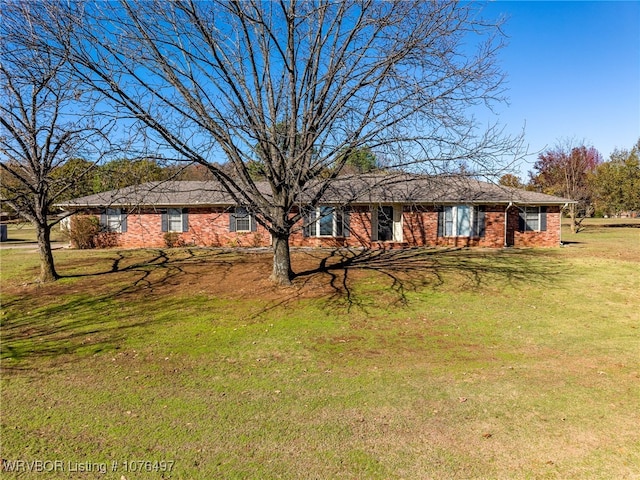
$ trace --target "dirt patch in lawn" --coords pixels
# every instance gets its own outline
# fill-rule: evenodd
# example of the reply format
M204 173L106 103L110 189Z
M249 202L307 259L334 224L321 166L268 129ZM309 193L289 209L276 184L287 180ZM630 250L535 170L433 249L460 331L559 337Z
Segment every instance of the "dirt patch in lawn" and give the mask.
M327 251L292 251L292 263L295 270L302 273L294 279L291 287L278 287L269 280L272 266L272 253L264 250L245 252L199 249L168 249L164 250L114 250L110 254L74 251L57 261L57 270L63 276L61 281L45 285L30 283L5 281L3 287L3 296L27 295L38 304L46 304L64 295L83 294L119 296L158 295L173 295L181 293L205 294L221 298L275 300L283 297L283 292L306 298L324 297L340 292L346 283L346 268L331 269L326 260L333 254ZM38 274L34 268L34 277Z
M186 294L200 294L225 299L255 299L279 304L288 299L313 298L336 299L350 305L358 302L357 289L368 289L364 278L373 277L378 285L386 286L385 295L389 295L389 303L406 301L406 293L428 287L439 288L448 281L454 288L458 283L473 288L492 281L498 275L502 282L541 281L547 282L558 275L557 264L546 257L539 263L532 257L545 256L536 250L520 251L495 251L455 249L355 250L293 249L292 266L296 274L290 287L278 287L269 280L272 266L272 252L266 250L184 249L167 249L92 251L66 251L57 258L57 270L63 277L61 281L46 285L12 283L10 278L3 285L3 295L29 297L34 306L55 303L58 298L75 294L123 298L144 296L148 299ZM34 266L33 273L35 278L38 268Z

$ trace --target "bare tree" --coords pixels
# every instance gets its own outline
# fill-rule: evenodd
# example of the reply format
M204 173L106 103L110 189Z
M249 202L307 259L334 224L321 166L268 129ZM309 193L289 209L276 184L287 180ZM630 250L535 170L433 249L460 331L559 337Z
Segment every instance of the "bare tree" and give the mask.
M238 203L256 214L274 239L273 281L287 285L293 276L289 253L289 237L300 216L300 207L315 205L343 168L351 153L366 147L385 160L387 167L433 172L447 170L448 164L474 166L473 172L492 170L497 158L513 152L518 142L506 137L494 126L480 131L470 111L503 100L502 75L495 63L496 53L502 46L500 24L485 21L473 2L408 0L385 2L361 0L299 2L294 0L272 2L215 0L198 2L188 0L61 4L69 18L77 21L73 43L73 61L82 79L101 91L121 114L148 130L161 149L178 159L206 166ZM248 166L257 161L261 166L270 191L259 190ZM53 31L47 41L49 47L57 42Z
M568 205L567 209L571 224L572 233L578 233L585 216L592 214L594 193L589 181L590 177L602 162L602 157L598 150L571 139L559 140L556 147L540 154L534 166L534 171L530 173L530 186L548 194L561 196L577 201Z
M96 141L104 139L105 126L96 124L94 117L90 115L90 99L77 81L69 75L68 58L59 49L55 52L37 48L36 43L39 38L36 22L50 16L46 4L18 3L3 4L0 26L0 85L3 93L0 102L0 192L2 202L36 227L41 264L39 280L45 283L58 278L52 253L50 239L51 229L60 219L52 217L54 203L68 192L73 191L95 165L95 161L77 161L78 157L90 151L95 159ZM69 33L59 30L60 36Z

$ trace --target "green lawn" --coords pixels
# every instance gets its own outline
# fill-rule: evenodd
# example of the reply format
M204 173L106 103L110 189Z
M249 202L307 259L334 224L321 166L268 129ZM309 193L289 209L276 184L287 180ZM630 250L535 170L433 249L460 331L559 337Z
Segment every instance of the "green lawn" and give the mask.
M7 245L14 245L33 243L37 242L36 230L30 223L24 222L20 222L18 223L13 223L7 224L8 228ZM59 224L52 227L51 234L51 240L54 242L68 242L59 225Z
M67 276L54 285L40 286L29 282L37 276L37 254L17 249L0 250L2 290L2 459L25 462L19 475L5 472L1 478L158 478L191 479L235 478L608 479L640 479L640 228L593 220L579 235L563 234L564 248L509 250L422 250L350 255L302 250L294 253L294 269L300 273L292 288L276 289L265 282L270 254L211 250L55 251L59 273Z

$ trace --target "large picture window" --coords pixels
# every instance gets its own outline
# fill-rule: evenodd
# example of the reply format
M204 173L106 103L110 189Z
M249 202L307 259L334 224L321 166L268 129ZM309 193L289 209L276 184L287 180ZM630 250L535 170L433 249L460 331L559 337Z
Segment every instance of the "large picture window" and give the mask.
M350 216L348 210L330 206L321 206L306 212L304 219L304 236L321 237L345 237L350 235L349 226Z
M482 237L485 233L485 215L484 208L480 206L464 205L454 205L450 206L444 206L440 212L438 230L439 236L452 237Z

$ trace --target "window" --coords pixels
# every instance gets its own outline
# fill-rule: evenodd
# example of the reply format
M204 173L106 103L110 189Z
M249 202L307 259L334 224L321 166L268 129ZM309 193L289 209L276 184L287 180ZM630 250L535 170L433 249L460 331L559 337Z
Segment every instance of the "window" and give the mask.
M167 213L168 221L168 232L182 232L182 211L178 209L168 209Z
M324 206L319 208L319 215L318 226L319 230L318 235L323 236L334 236L334 220L335 222L334 213L334 208L330 207Z
M524 207L520 208L519 217L519 230L523 232L532 231L546 231L546 207L542 206L537 206L535 207Z
M161 219L162 229L161 227L162 232L184 232L188 231L188 209L170 208L161 212L162 217Z
M127 231L126 214L123 213L121 209L117 208L107 208L101 216L100 224L108 231L123 233Z
M116 232L120 231L121 227L121 214L120 209L107 209L106 214L106 225L108 230Z
M329 206L322 206L308 211L304 216L304 236L311 236L338 237L349 236L349 226L350 216L347 210Z
M236 227L236 231L251 231L251 219L249 214L246 209L242 208L237 208L235 211Z
M377 208L377 241L394 241L394 210L392 206L382 206Z
M451 206L445 207L445 236L471 236L471 227L472 207L465 205L458 206Z
M446 206L442 208L439 215L438 232L438 236L453 237L483 237L485 234L485 213L483 207L467 205L456 205L452 206Z
M242 207L236 207L230 215L230 232L243 232L256 231L256 223L255 219L246 208Z

